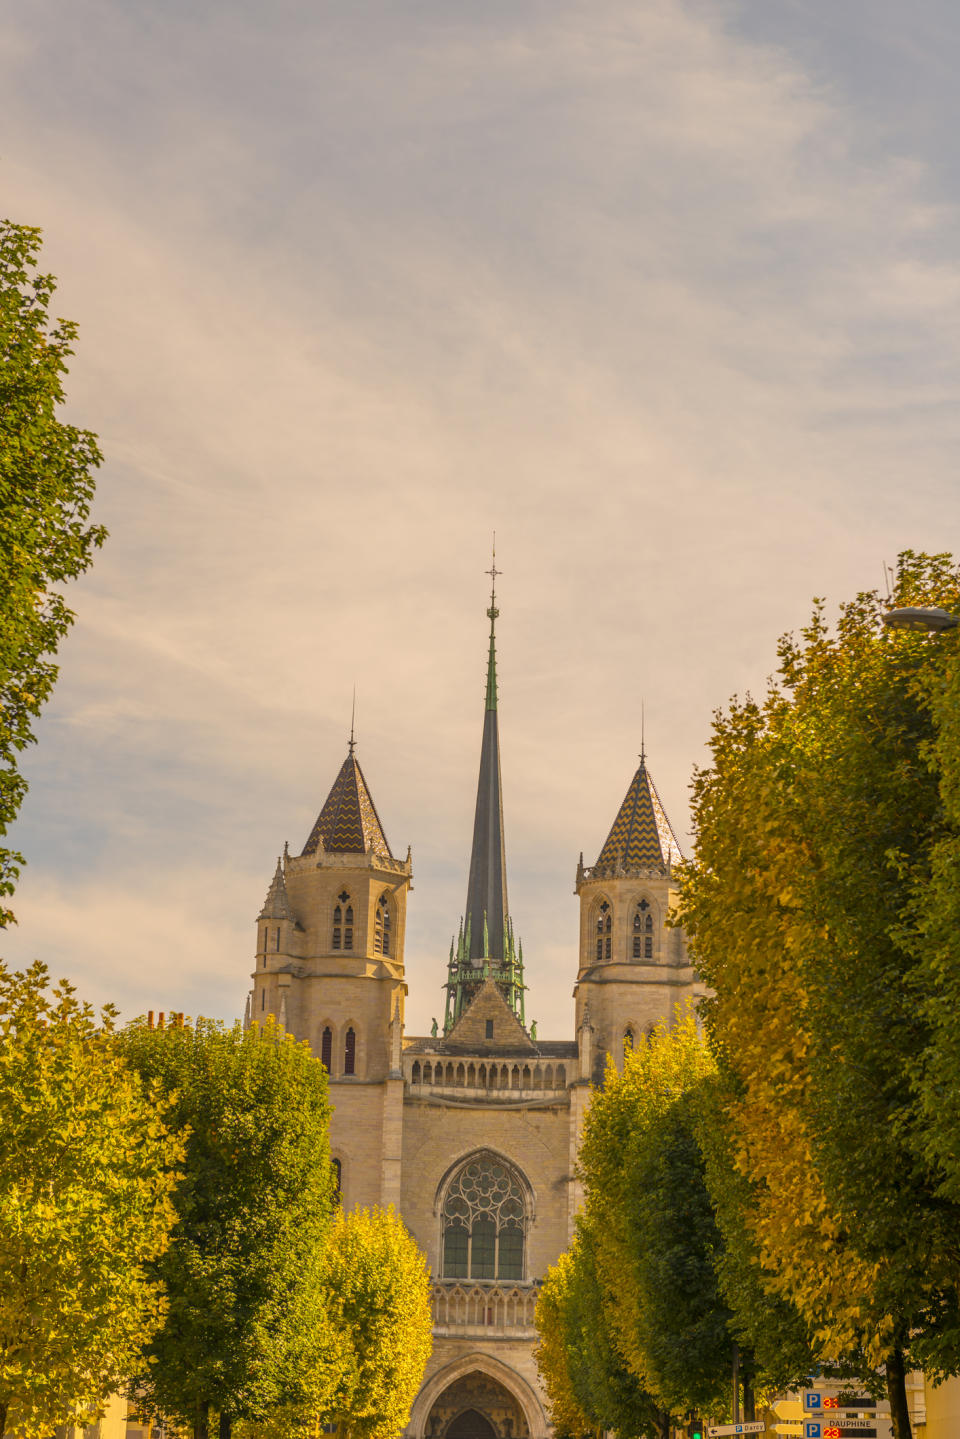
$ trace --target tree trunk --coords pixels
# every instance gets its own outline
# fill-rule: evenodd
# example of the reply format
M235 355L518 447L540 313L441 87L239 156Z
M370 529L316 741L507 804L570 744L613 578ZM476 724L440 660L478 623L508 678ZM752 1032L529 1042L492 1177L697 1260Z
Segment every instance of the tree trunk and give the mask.
M194 1439L209 1439L209 1413L210 1407L209 1402L199 1403L197 1410L197 1417L194 1426Z
M886 1362L886 1372L887 1388L891 1411L891 1421L894 1439L912 1439L912 1433L907 1402L905 1381L906 1373L903 1352L898 1347Z
M756 1421L756 1406L753 1376L749 1371L744 1371L743 1376L743 1408L744 1420L749 1422Z
M232 1420L230 1415L222 1413L219 1416L219 1422L218 1431L219 1439L231 1439L232 1425Z
M7 1404L1 1401L0 1402L0 1439L1 1439L5 1432L8 1408Z
M669 1413L665 1411L661 1411L658 1417L658 1427L660 1435L660 1439L670 1439L670 1430L671 1426Z

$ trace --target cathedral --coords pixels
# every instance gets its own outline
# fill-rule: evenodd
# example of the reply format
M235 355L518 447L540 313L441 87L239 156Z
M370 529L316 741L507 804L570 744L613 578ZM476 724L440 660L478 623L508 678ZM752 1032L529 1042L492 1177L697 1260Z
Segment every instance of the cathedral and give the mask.
M257 924L256 958L247 1021L270 1014L320 1057L329 1074L332 1103L331 1147L344 1205L394 1205L427 1257L432 1277L433 1351L404 1439L545 1439L551 1432L535 1360L534 1308L545 1272L569 1243L580 1197L576 1173L578 1141L592 1085L601 1082L608 1054L618 1063L629 1045L698 991L682 931L664 923L676 894L672 868L682 855L643 756L595 863L576 865L576 890L581 905L578 957L569 974L574 1000L572 1038L542 1039L526 1018L523 954L509 912L502 801L495 638L496 604L491 594L487 676L476 808L464 915L446 961L445 1021L428 1036L406 1034L404 936L413 862L394 856L351 740L346 757L300 854L283 852Z

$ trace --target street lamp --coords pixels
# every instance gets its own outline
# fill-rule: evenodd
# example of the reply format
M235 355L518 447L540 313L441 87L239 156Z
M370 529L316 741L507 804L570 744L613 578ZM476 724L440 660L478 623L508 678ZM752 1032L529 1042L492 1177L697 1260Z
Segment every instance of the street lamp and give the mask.
M952 614L939 607L905 607L888 611L883 617L883 623L892 628L934 632L947 631L960 625L960 616Z

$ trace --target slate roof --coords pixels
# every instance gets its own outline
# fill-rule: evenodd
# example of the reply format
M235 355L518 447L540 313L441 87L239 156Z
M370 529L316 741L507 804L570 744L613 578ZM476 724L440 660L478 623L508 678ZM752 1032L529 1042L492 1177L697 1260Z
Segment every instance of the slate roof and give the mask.
M366 781L351 745L351 749L340 770L302 851L302 855L314 854L320 849L336 853L362 853L369 849L380 855L393 858Z
M484 926L486 922L489 957L502 962L507 956L508 905L497 696L495 640L495 620L499 612L491 595L489 650L483 732L465 915L469 921L470 937L469 959L479 964L485 959Z
M627 868L667 866L682 860L682 852L646 766L645 759L641 758L641 763L634 776L597 861L598 865L615 865L619 862Z

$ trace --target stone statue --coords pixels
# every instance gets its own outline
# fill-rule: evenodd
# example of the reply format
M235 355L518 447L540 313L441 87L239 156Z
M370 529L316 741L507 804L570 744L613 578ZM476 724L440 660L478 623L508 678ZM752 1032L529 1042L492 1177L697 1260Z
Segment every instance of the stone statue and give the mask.
M438 1022L436 1018L433 1018L431 1028L431 1037L436 1038L438 1034Z

